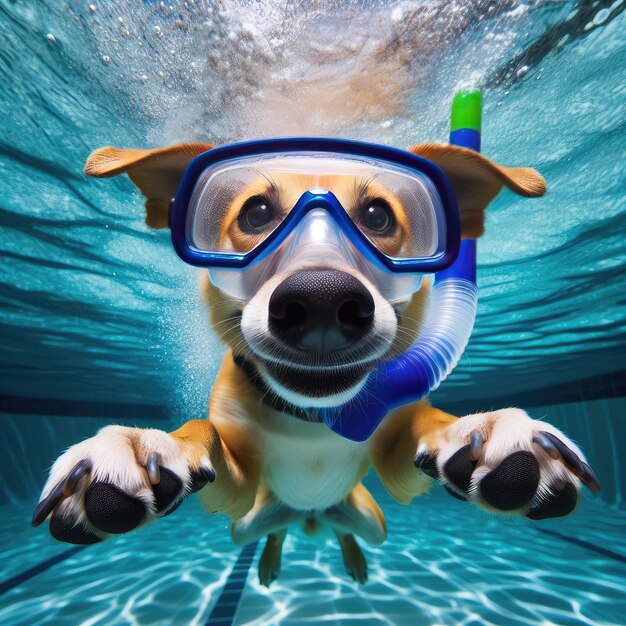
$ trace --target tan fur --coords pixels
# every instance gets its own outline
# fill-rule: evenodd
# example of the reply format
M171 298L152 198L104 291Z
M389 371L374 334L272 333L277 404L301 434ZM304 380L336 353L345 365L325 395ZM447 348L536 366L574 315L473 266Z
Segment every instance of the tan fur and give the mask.
M166 228L168 224L168 210L170 201L174 196L183 173L190 161L196 156L211 149L212 145L205 143L189 143L173 145L168 147L149 150L123 149L108 146L96 150L89 156L84 169L86 175L94 177L113 177L125 172L146 198L146 223L153 228Z
M199 443L207 451L218 479L212 487L209 508L211 513L218 511L234 519L241 517L252 507L258 484L258 460L253 448L246 435L235 428L221 427L221 433L213 422L208 420L192 420L187 422L180 428L169 434L183 446L192 446ZM198 461L202 453L198 452Z
M421 287L413 296L405 308L401 311L398 323L397 335L392 348L392 355L397 356L407 351L417 338L421 329L425 316L431 284L429 279L426 279Z
M435 162L448 176L456 194L460 212L463 238L477 238L484 233L484 210L505 186L520 195L527 197L541 197L546 191L546 182L536 170L529 168L499 166L488 159L481 154L469 149L445 144L420 144L412 147L411 152Z
M397 501L402 504L409 504L413 498L428 491L432 483L432 479L414 469L413 460L420 445L424 444L431 450L438 450L445 430L458 419L430 406L425 400L418 403L407 405L389 414L383 421L372 437L372 461L377 473L387 492Z

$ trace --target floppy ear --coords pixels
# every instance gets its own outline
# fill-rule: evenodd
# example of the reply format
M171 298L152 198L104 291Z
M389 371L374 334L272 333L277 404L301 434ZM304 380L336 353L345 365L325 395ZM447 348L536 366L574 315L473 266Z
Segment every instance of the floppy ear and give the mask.
M499 166L475 151L457 146L442 144L420 144L412 147L410 151L432 161L442 168L450 180L456 194L461 218L462 234L463 238L477 238L484 233L484 212L487 206L505 186L521 196L534 197L542 196L546 191L546 182L536 170L528 168Z
M104 147L95 151L88 157L84 170L86 175L96 177L111 177L125 172L146 198L146 223L153 228L166 228L168 224L168 210L170 201L175 194L184 170L194 157L212 148L212 145L205 143L174 144L168 147L149 150L131 149L123 149L112 147Z

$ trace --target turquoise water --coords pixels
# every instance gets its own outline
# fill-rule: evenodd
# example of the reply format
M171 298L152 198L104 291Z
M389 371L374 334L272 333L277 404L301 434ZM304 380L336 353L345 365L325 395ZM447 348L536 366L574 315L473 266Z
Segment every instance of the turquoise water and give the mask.
M390 539L382 548L368 549L371 582L358 589L343 574L339 552L331 539L315 542L296 533L288 537L282 576L269 592L257 585L254 560L238 606L234 624L316 622L416 624L625 624L624 455L626 451L624 351L626 329L625 284L624 142L625 54L623 2L278 2L96 2L44 0L21 2L0 1L2 137L0 227L1 452L0 519L0 584L68 550L27 524L50 462L66 447L111 422L169 428L191 415L202 415L221 354L196 295L197 273L176 259L165 233L146 230L139 195L127 180L88 181L81 172L85 158L95 147L163 145L178 140L224 141L284 134L325 134L372 140L402 147L426 140L445 140L450 99L457 87L480 86L485 94L483 152L500 163L535 166L548 180L549 194L541 200L520 200L504 192L489 208L485 235L479 243L479 313L470 345L459 366L433 398L437 405L459 414L517 404L563 428L586 451L604 486L601 495L586 499L573 518L530 526L495 520L436 493L405 509L388 501L372 476L369 480L390 521ZM203 517L192 500L181 511L145 531L82 550L0 595L0 623L19 624L206 623L240 554L229 542L225 521Z

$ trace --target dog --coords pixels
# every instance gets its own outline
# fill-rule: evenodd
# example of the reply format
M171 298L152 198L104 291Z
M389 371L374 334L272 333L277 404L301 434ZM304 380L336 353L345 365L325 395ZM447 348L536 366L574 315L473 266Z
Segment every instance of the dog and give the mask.
M581 450L553 425L533 419L522 409L509 408L457 418L432 406L427 399L391 411L366 442L352 442L332 432L317 416L316 410L350 400L375 366L402 353L419 338L431 289L427 279L415 294L401 301L388 302L366 277L335 262L327 267L322 260L284 268L257 286L251 297L243 301L221 292L203 272L201 289L214 328L227 347L210 399L208 419L192 419L173 432L108 425L91 438L69 448L52 467L33 520L36 525L51 515L49 530L57 540L78 544L97 543L117 533L125 533L174 511L183 499L195 491L209 514L224 514L232 520L232 540L239 546L267 536L259 567L260 584L268 586L279 576L283 543L289 526L300 525L311 534L322 526L333 530L340 546L346 571L359 584L367 581L367 564L356 537L373 546L384 543L388 531L382 510L361 481L373 468L391 498L406 506L438 480L452 496L491 512L536 519L569 515L578 503L581 481L594 490L600 487ZM485 209L504 187L524 197L539 197L547 190L544 179L534 169L500 166L472 150L450 145L419 144L410 151L434 162L447 174L458 200L463 238L478 238L483 234ZM151 150L102 148L89 155L84 172L91 177L111 177L126 173L146 198L146 222L152 228L167 228L169 203L190 160L214 146L192 142ZM322 185L348 197L361 182L350 178L320 180L284 173L277 182L278 201L289 207L307 190ZM240 224L268 181L254 179L228 206L222 233L236 249L248 236ZM399 223L406 223L403 205L386 189L374 189ZM351 299L368 309L366 325L354 310L340 310L348 290Z

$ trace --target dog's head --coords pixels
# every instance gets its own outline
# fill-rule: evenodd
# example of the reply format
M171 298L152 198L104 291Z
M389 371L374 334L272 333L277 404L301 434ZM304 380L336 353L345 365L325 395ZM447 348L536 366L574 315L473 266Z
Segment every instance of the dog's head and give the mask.
M407 299L389 301L368 277L337 255L309 253L288 264L280 264L255 285L249 298L242 300L223 293L205 278L205 291L216 331L229 344L237 358L275 394L297 407L325 407L344 403L357 394L368 373L381 362L405 351L418 338L428 291L428 283ZM409 223L402 200L373 180L359 175L323 178L285 173L277 177L250 180L224 208L225 217L220 232L225 248L248 251L265 229L273 228L277 214L288 212L305 191L315 187L331 188L345 209L370 232L378 247L389 254L402 247ZM483 233L485 208L504 186L523 196L541 196L545 191L545 180L533 169L498 166L479 154L460 147L436 144L415 145L411 151L436 163L444 170L453 186L459 206L463 238L477 238ZM207 144L182 144L155 150L103 148L90 155L84 172L91 176L106 177L127 173L146 198L146 222L155 229L167 227L169 202L175 194L185 168L195 156L212 148Z

